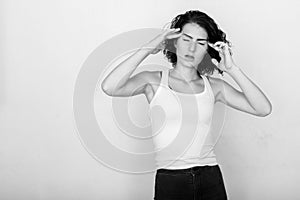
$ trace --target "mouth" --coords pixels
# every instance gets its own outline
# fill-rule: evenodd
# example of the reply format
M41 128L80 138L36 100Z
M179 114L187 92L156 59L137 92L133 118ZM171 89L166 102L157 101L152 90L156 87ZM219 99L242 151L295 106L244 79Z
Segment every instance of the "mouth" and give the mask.
M194 56L190 55L185 55L185 59L186 58L189 60L194 60Z

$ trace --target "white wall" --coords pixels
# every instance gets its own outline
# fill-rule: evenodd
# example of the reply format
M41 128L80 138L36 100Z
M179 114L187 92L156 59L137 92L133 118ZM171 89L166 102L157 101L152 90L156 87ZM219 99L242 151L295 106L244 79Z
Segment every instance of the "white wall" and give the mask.
M257 0L245 2L236 0L224 1L137 1L37 1L3 0L0 4L0 117L0 199L149 199L153 198L153 173L138 175L117 172L104 166L90 155L82 145L76 131L73 114L72 101L75 81L82 64L91 52L100 44L115 35L138 28L160 28L176 15L190 9L199 9L206 12L216 20L234 44L235 61L265 92L273 103L273 113L265 118L254 117L229 108L223 130L223 135L218 144L216 151L223 173L229 198L246 200L273 199L297 199L300 193L297 187L300 180L300 158L297 154L299 147L299 122L300 108L298 103L300 99L298 88L300 81L298 77L299 69L299 41L300 29L298 25L299 13L299 1L285 1Z

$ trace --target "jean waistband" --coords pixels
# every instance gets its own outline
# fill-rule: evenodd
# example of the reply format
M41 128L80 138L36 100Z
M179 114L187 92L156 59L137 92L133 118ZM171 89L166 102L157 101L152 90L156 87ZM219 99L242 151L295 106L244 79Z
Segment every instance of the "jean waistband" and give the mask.
M195 166L190 168L180 169L167 169L163 168L157 169L157 173L174 174L184 174L192 172L197 173L201 173L203 171L214 168L219 167L218 165L212 165L214 166L206 165L204 166Z

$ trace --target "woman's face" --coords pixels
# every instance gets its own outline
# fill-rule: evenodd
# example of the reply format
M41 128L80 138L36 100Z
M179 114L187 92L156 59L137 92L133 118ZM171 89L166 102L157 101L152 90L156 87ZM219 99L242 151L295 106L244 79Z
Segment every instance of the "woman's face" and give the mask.
M182 31L182 36L178 38L176 42L174 43L176 50L177 59L177 63L180 64L191 67L193 67L197 68L198 64L201 62L207 51L208 46L207 42L207 38L208 36L206 30L198 25L194 23L188 23L183 26Z

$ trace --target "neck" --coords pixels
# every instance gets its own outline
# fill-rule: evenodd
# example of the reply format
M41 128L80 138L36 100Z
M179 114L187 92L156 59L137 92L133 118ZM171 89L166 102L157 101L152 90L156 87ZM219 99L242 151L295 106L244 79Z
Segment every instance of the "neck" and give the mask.
M173 76L179 79L181 79L185 81L186 82L190 82L199 79L199 77L197 73L197 69L193 67L188 67L176 64L174 67L174 69L172 71L174 75Z

